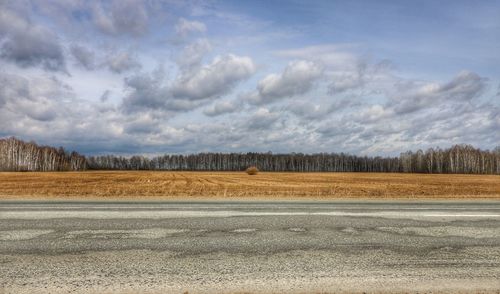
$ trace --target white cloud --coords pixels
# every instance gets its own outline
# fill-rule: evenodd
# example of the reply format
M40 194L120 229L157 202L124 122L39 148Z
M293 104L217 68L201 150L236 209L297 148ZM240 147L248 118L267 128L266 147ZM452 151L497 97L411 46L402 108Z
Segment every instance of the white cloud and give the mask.
M147 9L145 5L146 2L139 0L113 0L107 5L97 2L93 2L92 8L93 20L96 27L102 32L113 35L126 34L133 36L139 36L145 34L148 29L148 20L149 18Z
M272 126L281 116L277 113L269 111L269 109L265 108L260 108L250 116L246 121L242 122L245 128L252 131L259 130L269 130Z
M204 110L203 113L208 116L216 116L237 111L239 108L238 104L234 101L219 101Z
M294 114L299 117L308 121L315 120L322 120L327 116L333 113L344 109L354 104L353 102L347 99L343 99L332 102L334 103L314 103L307 101L293 101L287 104L286 109Z
M289 63L281 74L272 74L268 75L257 84L257 91L251 94L246 98L250 103L257 104L261 104L270 103L281 98L290 97L307 93L318 79L322 76L323 68L314 62L302 60L298 60Z
M172 87L172 95L177 98L181 98L191 100L197 100L220 97L226 94L239 82L249 78L255 72L256 68L251 58L230 54L223 56L217 56L210 64L203 66L196 71L177 78Z
M41 121L50 121L55 119L59 114L61 109L60 100L69 95L69 93L62 83L56 79L40 77L32 80L24 78L20 76L7 74L2 74L0 77L0 109L5 119L1 124L8 125L16 123L7 119L13 115L21 117L25 116L31 119Z
M211 63L197 68L191 71L183 72L169 85L166 80L164 74L157 72L150 74L139 74L129 77L125 80L128 89L128 93L124 99L122 106L128 112L142 110L155 110L188 111L200 107L206 100L218 98L228 93L240 82L250 77L255 72L255 66L250 58L230 54L228 55L215 57Z
M377 105L372 105L362 108L359 112L352 114L352 118L353 117L355 121L366 124L379 122L384 119L389 118L393 113L390 109L386 109L381 105L375 104Z
M111 71L119 74L133 69L137 69L141 67L141 65L138 61L135 56L128 52L121 52L119 53L110 55L107 59L106 64Z
M199 39L194 42L184 47L181 54L177 58L177 63L182 71L190 71L200 66L201 63L204 57L208 52L212 50L212 47L210 43L207 39Z
M486 80L475 73L467 71L462 71L450 81L446 83L429 82L425 83L410 81L399 83L395 91L391 96L390 106L398 113L411 113L426 108L435 108L443 103L453 104L456 103L468 102L482 94L486 86Z
M175 30L178 35L183 37L188 35L188 34L197 32L200 33L206 32L207 29L204 23L197 21L190 21L183 18L180 18L175 27Z
M105 68L114 73L119 74L132 70L141 68L142 66L136 54L131 51L120 51L112 49L104 50L96 50L80 44L74 44L70 46L70 52L75 61L76 65L90 71Z
M321 45L292 49L276 51L274 52L277 56L295 59L301 59L313 61L327 68L331 68L337 70L356 70L359 59L357 55L352 52L353 45L335 45L330 44L326 45Z

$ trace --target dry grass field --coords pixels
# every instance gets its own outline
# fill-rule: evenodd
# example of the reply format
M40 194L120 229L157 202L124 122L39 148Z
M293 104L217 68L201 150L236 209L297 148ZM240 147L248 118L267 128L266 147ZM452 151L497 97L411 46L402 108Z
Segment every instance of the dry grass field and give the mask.
M191 197L208 198L259 198L266 199L289 198L320 198L327 199L350 198L455 198L459 199L480 198L500 199L500 176L486 175L389 174L381 173L262 173L251 176L243 172L132 172L128 171L110 172L93 172L29 173L0 173L0 199L29 198L94 198L171 197L187 198Z

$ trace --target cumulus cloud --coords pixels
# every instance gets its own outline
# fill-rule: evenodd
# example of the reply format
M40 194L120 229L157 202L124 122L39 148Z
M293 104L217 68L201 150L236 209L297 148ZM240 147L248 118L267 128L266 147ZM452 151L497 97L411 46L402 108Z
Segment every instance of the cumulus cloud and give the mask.
M247 98L250 103L257 104L262 104L269 103L282 98L294 96L307 93L318 79L322 76L323 71L322 67L314 62L303 60L299 60L290 62L281 74L272 74L268 75L257 84L257 91L253 93Z
M49 71L66 71L63 49L56 34L45 27L40 25L31 23L27 15L19 15L2 4L0 4L0 57L13 62L22 67L26 67L39 66Z
M0 111L2 119L2 125L7 125L16 124L16 121L10 121L9 118L15 116L24 117L38 121L49 121L53 120L57 117L61 110L59 102L62 98L69 96L69 90L58 80L53 78L44 78L42 77L32 80L17 75L5 74L0 74Z
M352 100L346 99L342 99L329 103L314 103L307 101L293 101L288 104L285 109L289 111L299 117L308 120L319 120L323 119L330 114L344 109L355 104Z
M227 93L238 83L250 77L255 71L255 66L251 58L243 56L238 56L230 54L223 56L217 56L210 64L203 66L196 71L180 77L175 81L172 87L172 95L177 98L192 100L197 100L220 97Z
M127 113L155 111L157 112L170 111L169 115L173 116L177 112L182 112L191 110L200 106L203 101L191 100L173 97L170 87L165 79L163 72L159 71L155 71L151 73L139 73L129 77L125 78L125 84L127 92L122 102L122 109Z
M348 45L334 45L328 44L326 45L321 45L276 51L274 52L277 56L295 59L300 59L313 61L325 67L337 70L356 70L360 58L350 50L352 46Z
M194 69L199 67L205 55L210 51L211 51L212 47L210 43L207 39L199 39L194 42L184 47L181 54L177 58L177 63L182 71L190 71Z
M125 84L128 90L128 94L123 98L123 106L128 112L136 110L147 109L153 109L164 108L169 95L167 87L163 83L163 76L160 74L155 73L151 74L138 74L125 79Z
M102 102L106 102L108 101L110 96L111 96L111 91L109 90L105 90L101 96L100 97L100 101Z
M169 152L229 151L318 152L348 152L366 154L386 153L395 154L403 150L458 143L472 143L484 148L498 145L500 138L500 121L499 88L480 73L465 71L444 80L419 80L398 76L390 61L372 59L358 53L367 51L354 45L320 45L272 52L272 58L288 64L280 71L268 71L262 66L262 78L256 82L252 77L257 70L252 57L225 54L229 50L254 53L261 61L269 59L261 49L284 44L268 37L280 35L267 24L256 25L251 18L242 27L240 18L228 19L217 16L218 25L231 24L246 31L235 37L215 31L208 36L206 24L182 16L202 17L207 24L213 22L212 15L183 14L183 4L166 5L163 1L114 0L96 1L18 1L0 1L0 94L0 136L13 135L51 145L67 144L89 154L115 152L127 154ZM76 67L96 72L73 71L73 76L61 74ZM168 74L153 70L156 64L164 64ZM243 42L254 45L258 42L266 46L242 46ZM149 24L160 25L151 30ZM247 146L250 137L253 146Z
M356 153L367 154L393 154L406 149L414 149L416 145L425 148L438 145L443 146L471 141L473 137L492 146L500 135L492 135L493 128L498 127L498 119L499 105L495 101L481 103L479 98L487 87L488 81L474 73L465 71L459 73L447 82L424 82L408 79L393 79L399 83L384 85L385 91L379 95L380 102L375 104L361 100L357 102L351 101L349 96L344 99L349 110L338 112L333 112L323 115L328 107L321 108L318 104L301 101L287 105L288 110L300 117L308 118L307 122L316 127L315 132L320 135L317 142L319 146L336 145ZM375 87L368 82L365 86L369 89ZM321 119L313 121L318 115ZM339 104L340 109L345 104Z
M280 115L277 113L269 111L269 109L265 108L260 108L255 112L243 122L245 128L253 131L257 130L270 129L273 124L280 118Z
M156 133L160 132L159 121L150 114L145 113L145 114L136 115L134 119L126 123L124 127L124 131L129 134L143 134Z
M383 60L375 63L371 63L366 60L361 59L356 62L356 65L350 70L342 70L338 71L333 69L328 73L328 79L331 81L329 85L329 93L334 94L339 94L354 90L364 90L365 87L371 83L373 85L377 88L384 87L389 83L393 83L393 78L390 72L393 66L391 62L387 60Z
M137 115L129 116L111 107L107 108L101 108L91 103L82 101L78 99L72 89L58 79L47 77L26 77L10 74L0 74L0 134L7 136L13 135L37 141L43 144L59 145L64 142L66 147L90 153L109 152L127 152L139 146L157 146L158 142L150 142L149 133L159 137L162 142L176 142L177 139L170 135L172 129L158 130L160 121L146 115Z
M154 73L152 74L140 74L127 78L125 82L129 92L123 101L123 108L128 111L149 110L160 109L174 111L188 111L197 108L204 104L206 100L220 97L226 94L235 86L240 82L248 78L255 71L255 67L251 59L247 57L242 57L230 54L230 55L216 57L211 63L200 67L193 71L181 73L171 84L168 84L163 74Z
M146 2L139 0L115 0L110 3L106 3L102 4L97 2L92 7L94 25L101 31L107 34L115 35L122 34L127 34L133 36L140 36L147 32L148 28L148 12L146 6Z
M137 69L141 67L141 64L139 63L134 55L128 52L121 52L114 55L110 55L107 60L106 64L110 71L114 72L119 74L133 69Z
M207 31L206 27L204 23L197 21L190 21L183 18L180 18L175 27L175 31L179 36L184 37L191 33L197 33L195 32L202 33Z
M96 51L86 46L78 44L73 44L70 48L70 52L75 61L75 64L87 70L93 70L105 68L116 74L120 74L132 70L141 68L142 66L135 54L129 51L118 51L110 50L107 52Z
M96 57L94 52L90 49L84 46L78 45L75 45L71 46L70 51L73 57L74 57L77 64L88 70L92 70L96 68Z
M386 118L390 118L393 113L391 109L384 108L384 106L377 104L373 105L367 106L363 108L358 112L352 114L351 116L356 122L366 124L378 122Z
M428 83L423 83L411 81L402 82L397 85L396 92L392 94L390 105L396 112L401 114L414 112L426 108L431 108L443 103L457 103L470 101L482 94L486 86L486 80L475 73L467 71L462 71L449 82L442 84L434 82Z
M204 114L211 117L220 115L234 112L238 110L239 108L235 101L219 101L207 108L203 111Z
M365 56L360 56L354 53L355 45L344 44L336 45L328 44L324 45L312 46L278 51L274 52L277 56L282 57L300 59L311 61L322 66L324 70L323 74L326 81L329 81L328 92L333 95L342 94L349 92L355 92L359 95L376 92L381 88L383 89L394 82L394 78L391 73L393 66L390 60L373 61L369 58ZM368 91L364 91L366 87L371 84L371 89Z
M287 110L300 117L308 119L318 119L326 115L328 112L327 108L322 108L321 105L308 102L295 102L293 103L292 103L287 106Z
M347 120L337 120L335 121L330 121L323 123L317 127L316 131L321 134L327 138L337 137L341 136L347 139L346 137L355 137L366 129L363 126Z
M0 100L5 98L4 94L8 93L7 100L3 106L0 102L0 134L7 136L16 136L41 143L59 146L63 144L70 149L88 152L105 152L105 150L117 150L121 148L129 148L136 139L123 136L122 128L124 117L118 117L113 111L100 112L91 105L79 101L73 98L74 93L59 81L48 78L28 78L14 75L0 77L2 92Z

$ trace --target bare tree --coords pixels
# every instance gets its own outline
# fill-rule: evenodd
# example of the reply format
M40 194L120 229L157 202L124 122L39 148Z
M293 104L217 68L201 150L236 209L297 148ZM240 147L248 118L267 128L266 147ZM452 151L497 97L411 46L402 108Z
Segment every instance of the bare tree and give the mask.
M27 143L12 137L5 139L0 139L0 171L71 171L85 170L87 166L85 157L75 152L67 153L62 147L58 149L46 146L39 146L33 142Z
M184 155L166 155L149 158L142 156L133 156L129 158L111 155L85 157L75 152L68 153L62 148L57 149L45 146L39 146L33 142L27 143L14 138L0 139L0 170L7 171L59 171L92 169L97 170L178 170L201 171L243 171L249 166L256 166L262 171L324 172L394 172L417 173L459 173L482 174L500 174L500 146L491 151L478 149L468 145L455 145L448 149L430 148L425 151L419 150L415 152L409 151L401 153L399 157L363 157L342 153L322 153L314 154L292 153L287 154L259 153L204 153Z

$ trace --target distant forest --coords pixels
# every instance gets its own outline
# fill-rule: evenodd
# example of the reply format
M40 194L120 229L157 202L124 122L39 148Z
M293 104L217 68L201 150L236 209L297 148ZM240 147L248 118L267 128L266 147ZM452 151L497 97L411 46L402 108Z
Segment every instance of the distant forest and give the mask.
M94 170L163 170L186 171L241 171L250 166L255 166L262 171L317 172L393 172L416 173L454 173L477 174L500 174L500 146L491 151L478 149L468 145L456 145L446 149L436 148L430 148L425 151L419 150L415 152L409 151L402 153L397 157L376 157L358 156L342 153L324 153L310 154L294 153L284 154L262 153L202 153L187 155L166 155L150 158L139 156L126 157L111 155L86 157L75 152L68 152L62 148L57 148L46 146L40 146L33 142L25 142L12 137L0 140L0 171L71 171Z

